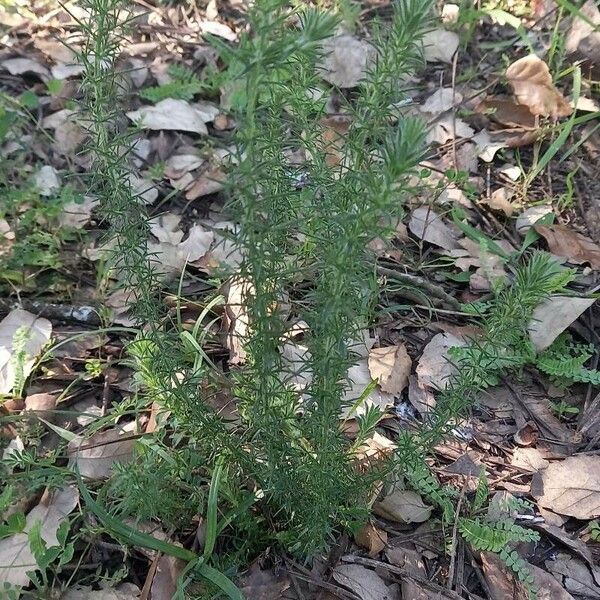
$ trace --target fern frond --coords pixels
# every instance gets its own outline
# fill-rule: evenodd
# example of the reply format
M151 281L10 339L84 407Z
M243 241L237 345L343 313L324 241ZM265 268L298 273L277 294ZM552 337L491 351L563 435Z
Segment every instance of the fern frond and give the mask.
M477 488L474 499L472 505L472 511L475 512L482 508L485 504L488 498L490 489L488 482L487 475L484 468L482 466L480 474Z
M195 73L190 69L184 66L178 65L171 65L168 70L169 75L172 77L172 81L162 85L143 89L139 92L140 97L153 103L157 103L168 98L187 100L191 100L204 89L205 85Z

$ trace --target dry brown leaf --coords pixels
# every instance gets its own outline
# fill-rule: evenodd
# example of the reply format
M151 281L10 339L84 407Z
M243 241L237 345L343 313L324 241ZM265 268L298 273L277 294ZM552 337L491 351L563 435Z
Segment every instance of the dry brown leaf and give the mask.
M600 247L593 241L589 238L575 231L564 225L558 224L549 226L535 225L535 230L544 237L548 245L549 251L558 256L564 257L570 262L577 264L589 263L594 270L600 269Z
M379 529L370 523L367 523L356 533L354 537L356 544L365 549L366 549L370 556L374 557L380 553L387 545L388 537L386 532Z
M453 88L440 88L427 98L420 109L421 111L436 114L443 112L462 102L462 95Z
M344 401L346 405L342 411L341 418L355 417L363 415L368 407L373 406L377 406L383 411L394 404L394 396L377 388L373 389L357 406L356 401L363 395L366 388L371 384L372 380L368 365L368 359L362 359L348 369L348 379L350 386L345 395Z
M285 598L289 589L291 584L289 578L285 572L274 573L272 569L261 569L259 562L257 561L251 564L249 569L237 582L239 588L245 598L256 600L281 600Z
M413 600L437 600L438 595L432 595L426 590L420 587L417 582L409 578L411 575L420 578L427 579L427 573L422 555L415 550L413 545L409 548L403 546L389 547L385 553L386 557L391 564L401 568L406 573L408 577L402 578L401 585L402 598Z
M511 217L516 209L516 205L510 201L515 195L514 191L510 190L505 187L501 187L492 192L489 198L486 198L482 201L495 210L502 211L507 217Z
M58 218L59 223L62 227L76 229L82 229L90 220L93 209L98 205L99 201L91 196L84 196L83 201L79 203L78 202L72 201L63 205L62 211Z
M82 476L91 479L101 479L109 477L112 472L112 468L115 463L123 464L129 462L133 459L133 449L136 441L131 432L123 432L116 429L95 433L88 438L78 437L70 442L68 446L68 455L72 464L76 466Z
M420 523L425 521L431 516L432 508L424 503L420 495L412 490L402 489L401 484L396 484L391 491L391 492L384 496L382 500L375 502L373 506L373 512L378 515L391 521L402 523Z
M236 278L230 282L227 290L224 317L224 323L227 333L226 344L230 352L230 357L229 362L234 365L244 364L246 358L246 352L244 346L247 340L249 332L249 318L246 306L246 298L254 293L254 289L251 283L240 278Z
M412 365L412 361L406 350L405 344L399 344L401 345L371 349L368 360L368 366L372 378L378 381L380 386L383 391L397 396L402 392L408 383L408 378L410 374Z
M372 436L366 440L357 450L355 454L355 462L360 470L367 472L376 463L391 456L396 448L396 445L386 437L375 431Z
M330 166L338 166L341 162L344 154L342 154L346 138L348 132L352 121L350 117L345 115L333 115L320 119L319 124L321 128L318 143L320 148L325 154L326 163Z
M417 411L424 416L431 412L436 407L436 400L434 395L430 389L421 383L416 375L410 375L409 379L408 400Z
M0 323L0 394L11 394L17 378L17 366L14 359L15 345L22 346L18 339L21 335L25 341L21 349L24 353L24 359L19 361L20 377L27 378L32 370L38 355L50 339L52 331L52 324L47 319L38 317L22 309L13 309Z
M550 464L542 474L543 493L537 499L539 505L560 514L574 517L583 520L595 518L600 516L600 456L592 455L579 455L565 458L564 460Z
M498 123L509 128L536 129L535 117L525 105L515 103L513 100L508 99L494 98L489 98L479 103L475 108L477 112L487 114L489 118Z
M540 205L538 206L530 207L523 211L518 217L515 224L516 231L521 235L525 235L529 229L535 225L535 223L548 214L553 212L552 206L548 205Z
M554 85L549 69L546 63L535 55L529 55L511 64L506 71L506 77L519 104L527 106L532 114L538 116L557 118L568 116L574 111L567 101Z
M21 75L27 73L33 73L38 75L42 81L48 81L50 78L50 74L47 68L35 60L28 58L18 57L16 58L6 59L0 63L0 66L8 71L12 75Z
M56 170L51 165L46 165L41 167L34 176L33 182L41 196L53 196L60 190L61 184Z
M67 486L53 492L45 491L39 503L27 514L25 531L0 540L0 589L4 583L21 586L29 584L27 572L36 570L36 562L30 547L27 533L37 522L41 522L41 536L49 547L58 545L56 534L60 525L67 517L77 504L79 497L77 486Z
M426 143L436 143L442 145L454 139L472 139L475 135L475 131L465 122L461 119L457 118L450 114L446 114L436 118L427 132L426 139Z
M546 300L535 309L528 328L529 337L538 351L544 350L550 346L562 332L566 329L586 310L596 302L596 298L582 298L563 296L552 296Z
M382 578L374 571L357 564L339 564L332 571L333 577L338 583L351 590L362 600L391 600L390 591Z
M343 34L327 39L322 45L323 57L318 68L319 75L327 82L341 88L349 88L356 87L365 76L368 70L372 65L376 55L374 47L364 40L359 39L347 34Z

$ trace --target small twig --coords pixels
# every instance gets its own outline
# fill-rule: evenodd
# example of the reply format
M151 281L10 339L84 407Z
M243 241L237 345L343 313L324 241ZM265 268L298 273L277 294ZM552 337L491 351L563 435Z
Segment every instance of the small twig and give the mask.
M14 301L6 298L0 298L0 313L9 312L16 308L22 308L38 316L60 321L72 321L89 325L100 325L101 321L97 307L83 305L79 306L64 304L49 303L24 299L18 301Z
M447 582L447 587L450 591L453 587L456 564L458 532L458 525L462 503L464 499L466 490L466 481L462 488L455 513L455 516L452 533L451 554L451 558Z
M461 306L458 301L439 286L421 277L400 272L381 266L377 266L377 272L381 275L412 286L417 287L429 293L433 296L442 300L452 309L457 311L461 311Z

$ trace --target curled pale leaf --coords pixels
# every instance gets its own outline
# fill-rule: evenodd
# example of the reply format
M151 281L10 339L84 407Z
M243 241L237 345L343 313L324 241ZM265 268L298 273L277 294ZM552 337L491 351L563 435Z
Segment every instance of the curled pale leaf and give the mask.
M553 84L551 75L547 64L535 55L529 55L511 64L506 71L506 77L518 103L527 106L533 115L556 118L564 117L570 115L573 109L564 97Z

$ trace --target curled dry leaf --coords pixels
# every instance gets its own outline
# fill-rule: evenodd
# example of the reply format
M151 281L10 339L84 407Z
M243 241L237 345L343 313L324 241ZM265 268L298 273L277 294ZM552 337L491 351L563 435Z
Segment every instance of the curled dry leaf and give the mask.
M517 218L515 225L516 230L520 235L525 235L534 224L546 215L553 212L552 206L548 205L541 205L528 208L521 213Z
M0 394L10 394L18 379L22 380L27 378L31 372L37 357L45 345L49 342L52 331L52 325L47 319L38 317L22 309L13 309L0 323ZM24 355L17 361L15 356L17 352Z
M250 282L240 278L236 278L230 282L227 291L224 315L225 325L227 332L226 344L230 352L230 357L229 362L234 365L244 364L246 357L246 353L244 346L247 340L249 331L249 318L248 311L246 307L246 298L254 293L254 288Z
M539 505L554 512L583 520L595 518L600 516L600 457L593 455L579 455L569 457L559 462L551 463L542 473L543 492L537 499Z
M552 296L546 300L535 309L528 330L529 337L538 351L544 350L587 309L595 303L596 298L581 298L562 296Z
M422 40L425 58L427 62L438 62L451 63L459 45L459 38L457 34L453 32L439 28L428 32L423 36Z
M376 55L375 48L367 42L347 34L343 34L327 39L322 46L323 57L318 67L318 73L326 82L341 88L349 88L356 87L365 76L368 70L372 65Z
M98 432L89 437L83 437L79 436L70 442L68 446L68 455L72 465L75 465L82 476L91 479L101 479L109 477L112 472L112 468L115 463L127 463L133 459L133 449L136 441L131 432L127 432L111 429L103 432Z
M371 377L379 382L379 385L383 391L397 396L402 392L408 383L408 378L411 371L412 361L403 343L401 345L371 349L368 360L368 366Z
M135 111L131 111L126 113L129 119L143 129L160 130L174 130L185 131L204 135L208 133L205 123L208 122L206 112L183 100L173 99L169 98L159 102L153 106L145 106Z
M41 536L49 547L58 545L56 534L60 525L76 506L79 498L79 492L75 486L67 486L53 492L45 491L39 503L29 513L26 518L26 525L24 531L0 540L0 587L6 583L18 586L24 586L29 584L30 579L27 573L36 569L36 562L30 547L27 533L37 522L41 522Z
M354 537L356 544L367 550L370 556L373 557L380 553L387 546L388 537L386 532L379 529L370 523L367 523L356 533Z
M535 55L529 55L511 64L506 71L506 77L519 104L527 106L533 115L556 118L564 117L571 114L573 109L564 97L553 84L551 75L547 64Z
M558 224L549 226L535 225L535 230L544 237L548 245L549 251L558 256L564 257L570 262L577 264L589 263L592 268L596 270L600 269L600 247L593 241L589 238L575 231L564 225Z

